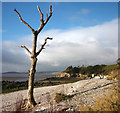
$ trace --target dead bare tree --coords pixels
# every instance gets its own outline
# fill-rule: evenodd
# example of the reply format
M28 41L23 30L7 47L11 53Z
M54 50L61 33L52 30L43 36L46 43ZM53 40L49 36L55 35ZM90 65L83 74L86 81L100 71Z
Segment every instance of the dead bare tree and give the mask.
M37 7L39 12L41 16L41 24L39 28L37 29L39 30L35 30L25 21L24 21L18 11L15 9L14 10L19 17L20 21L29 27L33 34L33 45L32 52L30 52L30 50L25 46L21 46L19 47L23 48L30 54L31 58L31 67L29 71L29 75L28 90L28 101L26 107L27 108L31 108L35 106L36 104L33 94L34 84L34 78L36 70L37 57L41 52L44 48L47 42L47 40L52 40L52 38L47 37L46 39L45 37L44 43L43 43L38 51L36 51L37 43L37 39L38 35L49 20L51 17L53 12L52 9L52 5L50 5L49 16L47 12L47 16L45 20L43 18L43 14L40 9L38 5Z

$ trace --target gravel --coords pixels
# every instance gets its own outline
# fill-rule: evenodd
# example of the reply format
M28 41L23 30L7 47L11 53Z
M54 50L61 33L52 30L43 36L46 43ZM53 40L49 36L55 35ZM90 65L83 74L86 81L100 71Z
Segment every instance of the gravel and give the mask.
M62 109L66 107L69 107L74 105L74 109L78 109L78 105L79 105L81 101L84 105L87 105L92 106L96 98L97 98L105 94L109 93L109 87L113 85L113 84L117 82L118 81L112 80L100 79L97 77L95 78L86 80L82 80L74 83L64 84L60 85L52 86L37 88L34 89L34 96L37 103L36 107L32 110L35 111L43 111L47 109L48 110L58 110ZM18 99L23 98L24 101L27 101L27 90L21 90L23 91L19 91L6 94L2 94L1 93L0 98L2 98L2 111L15 111L15 106L18 100ZM68 100L64 102L56 103L54 99L56 94L57 93L63 93L68 95L72 95L73 96L72 99ZM66 110L73 110L73 108L69 108Z

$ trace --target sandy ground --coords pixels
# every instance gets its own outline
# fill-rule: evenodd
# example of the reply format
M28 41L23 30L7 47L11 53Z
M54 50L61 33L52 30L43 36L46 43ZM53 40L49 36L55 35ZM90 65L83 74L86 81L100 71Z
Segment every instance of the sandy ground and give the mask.
M100 79L97 77L95 78L86 80L82 80L74 83L64 84L60 85L52 86L37 88L34 89L34 96L37 103L37 105L34 109L34 111L39 111L47 109L55 109L58 110L62 108L63 107L75 104L76 106L75 110L76 108L77 110L77 105L81 102L85 104L86 105L92 105L97 97L98 97L104 94L109 93L108 87L112 86L113 84L117 82L118 81L107 80L104 78L105 79ZM23 91L12 92L14 93L2 94L1 93L0 98L2 98L2 111L14 111L15 109L15 105L17 101L18 100L23 97L23 100L27 100L27 90L21 90ZM68 102L64 103L64 102L59 103L59 104L55 102L54 98L55 98L56 93L63 93L68 95L68 94L73 96L72 100ZM77 101L74 100L77 99ZM52 108L51 107L52 105Z

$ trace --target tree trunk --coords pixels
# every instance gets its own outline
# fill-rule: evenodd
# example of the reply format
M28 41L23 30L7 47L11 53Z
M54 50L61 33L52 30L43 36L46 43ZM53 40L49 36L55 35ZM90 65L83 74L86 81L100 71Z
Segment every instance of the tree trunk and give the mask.
M33 93L34 85L34 79L36 70L36 66L37 58L31 58L31 68L29 72L29 76L28 89L28 100L27 107L29 108L30 107L34 107L36 104Z
M28 89L28 100L27 107L29 108L30 107L34 107L36 104L33 93L34 85L34 79L36 71L36 65L37 61L36 54L37 38L37 34L35 31L33 39L33 49L31 59L31 67L29 71L29 76Z

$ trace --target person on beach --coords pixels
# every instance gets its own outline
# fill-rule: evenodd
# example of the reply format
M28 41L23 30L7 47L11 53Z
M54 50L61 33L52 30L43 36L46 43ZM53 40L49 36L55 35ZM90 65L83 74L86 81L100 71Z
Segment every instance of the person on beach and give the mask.
M100 79L103 79L105 77L103 76L105 75L101 74L99 75Z
M89 79L94 78L94 74L93 73L90 77L91 78Z
M92 78L94 78L94 74L92 74Z

